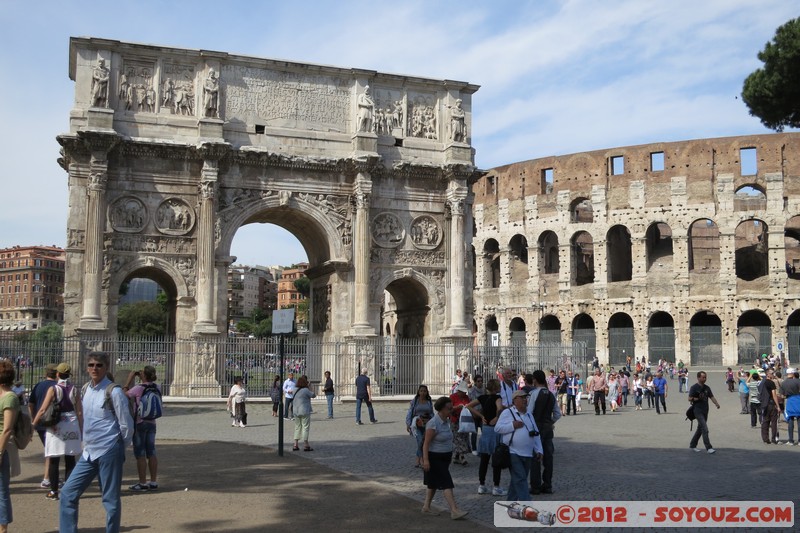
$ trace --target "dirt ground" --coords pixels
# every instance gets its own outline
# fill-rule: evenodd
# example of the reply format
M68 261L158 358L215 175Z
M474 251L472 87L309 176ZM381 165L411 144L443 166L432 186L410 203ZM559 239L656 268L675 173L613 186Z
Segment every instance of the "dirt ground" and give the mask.
M420 514L420 503L393 492L389 488L324 467L290 452L281 458L273 449L229 443L188 441L158 441L160 463L159 492L133 493L126 488L137 481L132 453L128 453L124 475L122 531L165 533L260 532L286 530L343 532L354 531L431 531L444 532L483 531L488 529L476 523L450 520L449 514L433 517ZM45 500L46 491L38 487L43 471L42 447L37 438L21 453L22 475L12 480L11 491L14 520L8 531L31 533L58 531L58 503ZM93 484L81 499L79 528L81 532L104 533L105 515L97 485Z

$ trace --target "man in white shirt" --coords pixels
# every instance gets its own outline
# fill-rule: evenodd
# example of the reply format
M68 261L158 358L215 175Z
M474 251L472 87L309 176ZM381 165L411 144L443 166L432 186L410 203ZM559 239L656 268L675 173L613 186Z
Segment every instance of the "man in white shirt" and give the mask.
M507 499L512 500L525 501L529 500L528 479L533 460L541 461L543 450L538 428L532 415L527 412L528 393L522 391L515 391L512 395L512 408L503 410L495 427L495 432L501 435L504 443L509 445L511 460L511 480L508 492Z
M288 378L284 382L282 387L285 399L285 408L284 415L286 419L294 419L293 405L293 399L296 388L296 383L293 376L293 373L289 373Z

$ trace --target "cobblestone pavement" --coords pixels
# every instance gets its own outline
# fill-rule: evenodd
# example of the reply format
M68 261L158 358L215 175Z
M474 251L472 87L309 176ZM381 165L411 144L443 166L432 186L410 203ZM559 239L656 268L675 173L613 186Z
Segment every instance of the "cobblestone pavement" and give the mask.
M726 390L722 373L710 373L708 382L723 407L717 411L712 404L709 422L711 440L717 454L693 453L687 448L691 433L685 415L688 395L678 393L677 380L669 381L668 413L657 415L654 409L635 412L631 396L628 406L615 413L595 416L592 407L584 400L580 414L563 418L556 425L554 494L536 496L534 500L546 509L546 501L583 500L671 500L676 501L725 500L800 501L796 483L800 453L800 446L764 445L758 429L751 429L748 416L740 414L739 395ZM424 495L421 470L413 468L415 441L405 430L406 403L374 402L378 424L356 425L354 419L355 405L350 403L335 405L335 419L325 420L326 408L322 403L315 404L311 427L312 453L299 452L303 457L331 468L379 483L420 502ZM159 439L177 439L234 441L272 448L269 453L276 453L278 419L271 417L271 404L248 404L250 426L244 429L232 428L223 403L195 405L168 404L168 414L159 425ZM477 457L470 456L469 466L451 465L459 506L470 511L469 518L486 525L493 525L493 502L499 498L477 494ZM293 422L286 420L284 454L299 454L291 451ZM786 440L786 423L781 423L780 438ZM438 494L433 504L447 508ZM508 473L504 472L502 484L507 487Z

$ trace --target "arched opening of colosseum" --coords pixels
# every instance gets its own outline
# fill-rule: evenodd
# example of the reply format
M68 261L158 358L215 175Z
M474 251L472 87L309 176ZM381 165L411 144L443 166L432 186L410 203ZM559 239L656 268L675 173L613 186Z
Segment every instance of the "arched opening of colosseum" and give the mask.
M570 206L571 222L574 223L593 223L593 207L591 202L588 198L582 197L574 199Z
M648 324L648 360L655 361L662 359L673 362L675 361L675 339L674 320L672 316L666 312L660 311L653 314L650 318Z
M522 345L526 344L526 335L527 335L525 322L521 317L516 317L511 320L509 327L510 338L513 345Z
M735 245L736 251L735 256L736 274L737 278L747 281L751 281L768 275L768 226L760 219L750 219L742 222L735 229Z
M645 237L646 242L647 268L648 272L658 273L662 272L671 273L673 269L672 259L673 251L672 230L668 224L661 222L650 224Z
M472 273L477 272L477 260L476 251L474 245L469 245L469 259L471 263L472 267ZM473 275L472 280L473 289L477 288L478 284L477 276Z
M689 271L697 274L710 273L715 273L719 271L720 259L719 228L711 219L701 219L692 223L689 229ZM708 280L710 285L712 280Z
M587 357L590 360L594 358L596 354L596 338L595 323L591 316L585 313L581 313L574 318L572 324L572 334L573 344L577 345L582 342L585 346Z
M575 233L571 240L571 270L570 274L572 285L579 286L594 283L595 270L594 267L594 261L593 238L588 232L583 231Z
M635 357L635 341L633 319L626 313L620 312L612 315L609 320L608 325L608 339L609 364L613 366L617 366L625 364L627 356Z
M495 315L489 315L486 319L485 324L486 342L487 346L492 346L491 338L493 333L498 333L499 329L498 323Z
M753 184L749 184L741 187L736 190L734 196L734 211L763 211L767 209L767 200L765 192L760 186Z
M690 319L690 366L722 366L722 326L720 318L712 311L705 310L697 313Z
M483 251L484 269L483 287L498 288L500 285L500 250L498 242L494 239L489 239L485 242Z
M622 225L614 225L608 232L606 237L607 245L607 258L608 264L607 281L611 282L630 281L632 276L632 266L631 237L629 229Z
M787 320L787 339L786 348L789 359L791 361L797 362L800 358L800 310L797 310L790 314Z
M430 334L430 328L428 322L428 316L430 311L429 302L429 296L424 286L418 281L410 277L404 277L393 281L387 285L384 293L387 300L384 305L384 309L395 309L397 320L395 327L396 339L421 339Z
M739 318L737 322L737 338L738 364L752 364L762 354L772 354L772 339L771 320L766 314L759 310L750 310L743 313Z
M552 345L561 343L561 322L555 315L546 315L539 320L539 338L540 344L548 344Z
M509 243L509 259L510 281L516 282L528 279L528 244L525 236L518 234L513 236Z
M784 242L786 261L786 268L787 276L792 280L800 280L800 216L794 216L785 223L784 236Z
M549 230L542 233L538 239L539 257L539 270L540 276L557 275L552 278L555 282L559 269L559 252L558 248L559 244L557 235L552 231Z

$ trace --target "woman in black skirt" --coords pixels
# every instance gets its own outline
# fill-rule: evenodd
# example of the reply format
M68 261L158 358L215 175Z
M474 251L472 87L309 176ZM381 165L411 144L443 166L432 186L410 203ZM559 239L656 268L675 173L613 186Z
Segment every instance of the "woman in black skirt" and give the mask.
M423 458L424 480L427 490L422 512L428 514L438 515L438 512L431 508L431 503L437 489L442 491L450 509L451 518L455 520L465 517L468 512L458 509L453 493L454 485L449 470L453 452L453 434L448 420L452 410L452 401L447 397L440 397L434 404L434 409L436 413L426 425L425 438L423 446Z

